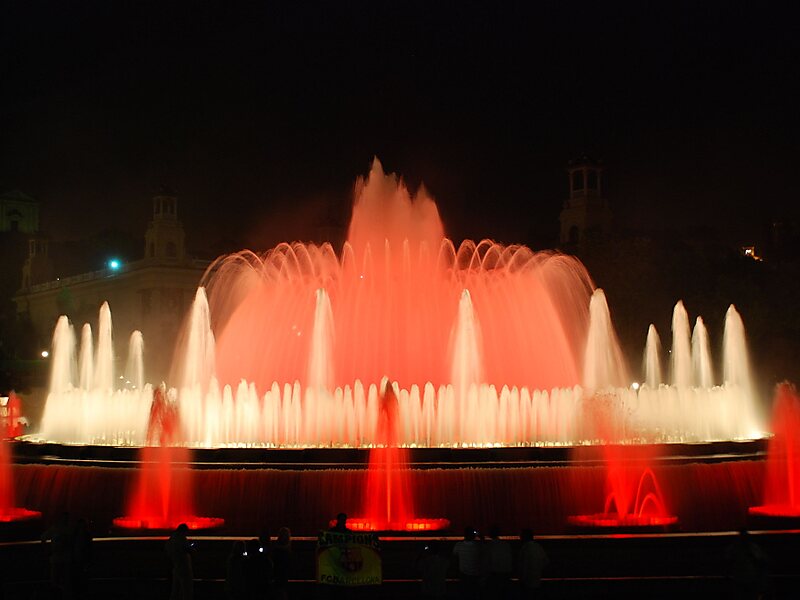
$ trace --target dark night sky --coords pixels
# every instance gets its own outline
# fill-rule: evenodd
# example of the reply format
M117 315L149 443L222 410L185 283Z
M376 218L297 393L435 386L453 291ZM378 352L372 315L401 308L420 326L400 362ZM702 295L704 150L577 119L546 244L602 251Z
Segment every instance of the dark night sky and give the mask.
M0 18L0 189L22 189L43 201L43 227L56 238L84 236L113 225L141 234L150 209L149 198L161 183L177 189L193 248L225 236L264 249L283 239L310 239L328 212L347 206L354 177L366 172L373 154L415 186L423 180L438 202L451 237L491 237L503 241L524 241L535 227L554 228L567 185L563 170L568 159L585 152L605 160L614 210L620 225L640 229L708 226L747 237L775 216L798 216L796 185L798 158L798 27L787 9L750 2L484 2L285 3L59 2L5 1Z

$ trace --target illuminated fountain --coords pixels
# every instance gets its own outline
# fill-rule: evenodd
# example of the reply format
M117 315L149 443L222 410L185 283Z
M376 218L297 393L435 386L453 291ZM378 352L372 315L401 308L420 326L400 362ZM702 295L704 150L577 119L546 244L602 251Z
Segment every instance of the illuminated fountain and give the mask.
M14 413L16 409L13 405L15 400L12 393L9 398L4 398L6 405L0 405L0 523L11 523L35 519L41 516L38 512L15 506L15 489L12 468L12 461L10 449L6 440L15 433Z
M371 449L364 500L363 517L347 518L347 526L351 529L359 531L402 531L419 532L445 529L450 523L445 519L425 519L416 516L409 466L408 449L398 446L397 389L388 381L382 386L384 391L381 397L376 436L376 446Z
M193 518L192 478L210 492L201 499L210 513L225 515L228 527L244 531L263 526L273 514L287 514L305 531L315 531L327 515L342 509L355 516L351 528L433 530L439 520L417 519L417 513L446 515L459 527L483 510L494 514L508 507L508 497L535 497L551 531L560 532L569 514L585 514L596 520L614 518L620 527L669 518L652 460L660 443L748 440L765 436L750 378L742 320L733 306L727 311L722 359L715 362L704 322L698 318L693 327L683 303L675 305L669 368L663 360L656 328L647 330L643 384L633 383L622 357L604 292L595 288L583 265L573 257L487 241L455 244L446 238L435 203L422 191L414 199L394 176L386 176L376 161L368 177L358 182L347 242L336 253L330 244L282 244L261 255L246 250L217 260L206 273L182 330L168 389L155 393L143 370L144 339L133 332L123 373L115 373L110 309L103 304L96 329L86 324L78 336L66 317L59 318L53 338L51 386L40 430L27 439L62 443L142 447L134 491L117 527L168 527ZM705 503L682 502L677 494L703 465L689 464L663 485L670 505L690 527L725 527L741 513L734 488L709 483ZM621 457L605 456L609 469L574 464L565 471L583 473L599 496L593 504L570 513L562 483L561 469L537 469L531 463L563 456L562 450L514 450L533 446L584 447L611 443ZM209 452L211 464L229 454L249 463L256 453L266 466L233 472L223 465L191 473L189 452L197 448L264 448L276 452ZM31 464L21 469L28 478L27 494L52 513L47 479L54 470L82 478L81 467ZM713 465L724 485L728 471L747 482L758 477L759 466L746 460ZM130 478L119 469L92 470L92 477L113 491ZM515 505L509 518L522 527L529 512ZM124 511L111 493L103 514L117 515ZM410 468L444 461L460 465L449 470ZM369 449L370 468L361 470L362 452L348 449ZM296 491L303 500L300 507L282 503ZM714 444L701 444L697 454L716 453ZM630 456L638 447L648 454L648 461ZM130 450L101 450L128 459ZM596 422L608 423L608 434L597 433Z
M435 203L422 190L414 199L394 176L385 176L377 160L368 178L358 181L348 239L338 257L330 244L282 244L260 256L248 250L220 259L212 266L198 292L177 355L181 358L172 378L182 417L179 441L193 447L374 447L382 378L397 382L397 444L409 447L471 447L581 444L594 439L584 417L599 391L611 400L624 423L625 442L659 442L752 439L764 436L747 365L744 328L733 306L726 316L722 385L714 385L707 331L699 319L692 337L683 303L676 304L673 322L672 381L662 381L655 329L648 333L646 378L642 387L630 386L604 297L577 259L552 252L535 252L523 246L466 241L457 247L445 236ZM84 327L79 361L72 327L64 316L59 320L53 340L53 375L39 439L73 443L144 445L152 391L132 366L121 381L112 372L110 313L106 304L101 308L97 352L91 350L91 330ZM118 391L113 382L138 381Z
M613 444L605 444L602 448L603 461L605 468L605 495L602 512L583 514L568 517L568 523L573 527L584 530L621 530L635 532L650 530L667 530L676 526L679 519L668 511L659 482L651 466L655 457L653 447ZM587 490L578 489L576 493L590 495Z
M190 448L176 445L180 418L175 398L169 398L163 389L157 388L154 394L148 426L147 443L140 451L140 466L137 472L136 483L128 515L113 519L114 526L121 529L173 530L183 522L192 530L213 528L223 525L223 519L195 516L193 506L193 489Z
M104 302L99 310L97 347L95 352L91 325L83 324L79 354L76 360L76 344L74 328L66 316L59 317L54 332L52 345L50 390L42 417L41 430L43 437L63 443L78 444L144 445L153 392L152 386L144 383L142 364L143 341L139 331L132 332L127 363L132 371L117 378L114 373L111 312L108 303Z
M774 403L772 419L772 427L773 437L769 442L767 455L763 505L751 507L748 512L755 517L768 520L795 520L795 526L800 517L800 399L794 386L785 383L778 386Z

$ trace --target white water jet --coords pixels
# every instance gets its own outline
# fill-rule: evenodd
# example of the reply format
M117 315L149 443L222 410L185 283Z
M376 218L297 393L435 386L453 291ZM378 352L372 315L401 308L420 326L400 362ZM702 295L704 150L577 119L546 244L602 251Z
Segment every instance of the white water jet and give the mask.
M92 332L91 326L88 322L82 326L79 360L79 387L82 389L90 389L93 383L94 377L94 354Z
M746 340L744 326L741 318L734 305L730 305L726 313L723 346L724 361L723 366L723 378L725 383L739 386L746 390L751 390L752 386L749 363L746 346Z
M689 321L688 315L682 301L678 301L674 307L672 323L672 332L673 336L671 357L672 375L672 383L679 388L690 388L692 383L692 365Z
M204 287L198 287L189 317L188 333L183 354L182 388L190 388L196 385L203 387L208 385L215 373L215 338L211 329L209 307Z
M368 447L373 444L380 403L377 384L364 385L358 380L341 388L321 383L327 371L323 368L302 387L299 382L274 382L267 390L259 390L254 383L243 381L236 386L219 386L211 375L206 386L200 385L213 369L213 339L207 317L205 295L200 291L192 314L186 386L168 393L179 400L185 443L192 446L329 447ZM398 401L398 434L402 445L432 447L477 447L579 444L592 440L582 405L588 400L595 401L597 389L557 388L546 390L490 385L484 381L480 325L469 293L465 289L459 300L457 325L452 334L452 383L436 387L429 382L395 390ZM726 318L724 384L689 387L660 385L657 366L657 334L652 326L648 332L648 384L637 390L611 383L601 394L612 413L620 417L615 430L630 432L633 441L676 442L741 439L762 435L752 393L742 320L732 307ZM75 358L75 334L65 317L59 320L53 342L53 373L40 438L64 442L139 445L144 443L153 390L148 383L141 389L113 391L72 387ZM594 294L592 344L587 343L587 371L594 382L612 381L618 374L616 357L601 351L609 334L613 335L603 294ZM332 326L326 315L327 294L318 294L317 348L313 353L321 365L330 365ZM141 364L141 336L132 334L128 364ZM84 328L82 355L86 354L91 343L90 328ZM704 334L702 325L695 335L701 348Z
M108 302L104 302L101 306L99 314L98 333L98 339L95 359L94 364L94 389L109 392L113 391L114 387L114 356L112 334L112 325L111 314Z
M316 290L316 300L307 378L307 387L318 391L327 390L332 390L334 386L333 357L334 328L333 317L329 296L324 288Z
M714 386L713 368L711 358L710 347L708 333L702 318L698 316L695 325L692 336L692 358L694 378L695 385L702 388L708 388Z
M618 350L619 346L616 340L605 295L602 289L597 288L592 295L589 309L590 321L584 360L584 385L587 389L597 391L622 385L625 378L623 362Z
M68 391L72 386L72 382L75 346L74 339L74 331L67 317L62 315L58 318L52 339L52 350L50 388L51 393L62 393Z
M484 381L482 347L482 338L479 323L476 316L469 291L465 288L461 294L458 307L458 313L454 329L451 335L451 380L456 396L457 405L460 409L456 417L460 432L466 428L468 419L478 416L469 410L470 389Z
M125 374L126 377L134 389L142 389L145 383L143 355L144 351L144 345L142 333L136 329L131 335L129 343L129 348Z
M595 290L587 270L577 259L554 252L535 252L524 246L466 240L458 245L447 239L434 201L423 191L412 195L395 176L387 176L376 161L368 177L357 180L350 227L339 257L330 244L283 243L261 255L247 250L218 259L204 277L214 314L210 315L205 290L199 288L176 351L169 399L179 402L181 439L188 445L252 445L296 447L371 446L381 405L378 383L389 377L405 386L395 390L401 444L455 447L530 444L577 444L595 441L587 421L595 408L615 415L614 429L630 442L737 439L758 433L753 415L755 401L744 349L744 334L734 310L730 315L722 364L726 384L713 386L710 357L698 329L697 367L693 366L688 316L680 302L673 313L672 386L660 375L655 332L651 339L645 385L636 391L627 376L603 291ZM152 390L114 390L110 311L101 308L95 359L82 361L82 387L73 388L75 342L65 321L64 350L59 351L41 432L46 439L83 443L136 444L144 441ZM138 350L132 348L129 359L136 363ZM90 340L82 352L90 357Z
M650 324L647 335L646 341L644 358L645 382L648 387L652 389L656 389L663 382L661 370L660 354L661 346L660 338L654 325Z

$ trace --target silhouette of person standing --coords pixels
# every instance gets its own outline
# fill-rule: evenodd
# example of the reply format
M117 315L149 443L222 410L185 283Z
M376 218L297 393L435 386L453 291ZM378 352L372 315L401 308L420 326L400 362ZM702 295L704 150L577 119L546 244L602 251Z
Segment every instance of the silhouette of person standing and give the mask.
M273 573L273 587L274 597L278 600L284 600L288 598L288 582L291 576L293 565L293 557L291 547L291 533L288 527L283 527L278 531L278 535L271 554L274 568Z
M734 597L752 599L764 597L769 588L768 566L768 558L759 545L751 539L748 532L742 529L737 538L725 551L725 559L728 566L729 575L734 587Z
M509 542L501 539L499 527L495 525L489 531L490 540L487 544L488 564L488 573L487 589L489 598L502 599L508 599L510 592L510 581L513 568L513 552Z
M248 597L254 600L258 599L262 599L269 596L273 571L273 565L268 553L269 548L264 546L261 540L257 539L251 539L246 544L246 558L244 564L247 593Z
M450 562L442 552L442 544L437 540L431 540L416 559L416 567L421 577L421 597L425 599L441 599L446 597L447 587L447 578Z
M187 537L189 531L187 524L181 523L166 542L165 550L172 564L172 583L170 600L193 600L193 590L192 547Z
M51 585L61 593L61 598L71 600L73 596L73 580L72 563L74 539L74 531L70 523L69 514L65 512L61 514L57 521L41 536L42 543L51 542L50 573Z
M334 532L343 533L347 533L351 531L347 526L347 513L340 512L337 516L335 525L330 528L330 531Z
M483 584L484 566L483 544L477 539L478 535L477 531L471 527L466 527L463 540L456 543L453 549L453 555L455 556L458 567L461 591L461 597L467 599L479 598Z
M74 535L73 555L72 560L73 581L76 598L84 598L88 596L89 569L92 561L92 537L89 531L88 525L85 519L79 519L76 524Z
M245 600L247 593L246 588L245 569L244 564L246 551L244 542L240 541L235 541L227 560L226 579L226 589L228 600Z
M542 546L534 540L533 532L529 529L524 529L520 535L521 544L519 559L521 598L534 598L541 596L541 576L543 570L549 562L547 555Z

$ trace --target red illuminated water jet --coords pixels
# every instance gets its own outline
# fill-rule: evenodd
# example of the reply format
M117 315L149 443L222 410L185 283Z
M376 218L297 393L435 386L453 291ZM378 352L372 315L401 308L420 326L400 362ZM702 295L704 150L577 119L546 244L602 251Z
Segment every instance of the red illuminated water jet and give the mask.
M415 516L408 457L409 450L398 446L398 400L391 383L387 381L384 393L381 398L376 435L377 445L370 450L370 454L363 508L364 517L348 518L347 525L350 529L360 531L434 531L447 528L450 524L447 519L419 518Z
M19 401L13 392L9 395L6 405L1 407L0 420L0 523L8 523L29 520L38 518L42 515L38 512L15 506L15 498L11 454L10 448L7 442L7 438L12 438L20 433L16 420L20 416Z
M593 415L601 439L606 440L601 449L602 457L605 468L605 498L602 512L568 516L568 524L583 529L604 529L628 531L660 530L673 528L679 520L667 510L662 491L652 467L654 447L624 445L617 443L624 434L614 424L620 421L613 416L613 410L598 397L597 407L606 407ZM579 490L582 495L588 490Z
M800 398L794 386L785 382L777 387L772 416L772 428L773 436L768 445L764 492L764 505L750 507L749 514L758 517L800 519Z
M606 496L603 512L594 514L578 515L568 517L568 524L582 528L593 528L631 530L660 529L669 528L677 524L677 517L669 514L664 504L663 495L655 475L650 467L626 467L611 464L608 466L606 487L611 489Z
M128 515L113 519L114 526L124 529L170 530L184 522L191 530L214 528L223 525L224 519L194 516L192 489L191 452L188 448L176 446L180 422L178 408L175 402L168 399L162 388L155 388L147 433L147 444L155 444L143 447L140 452L141 465L137 475L136 484Z

